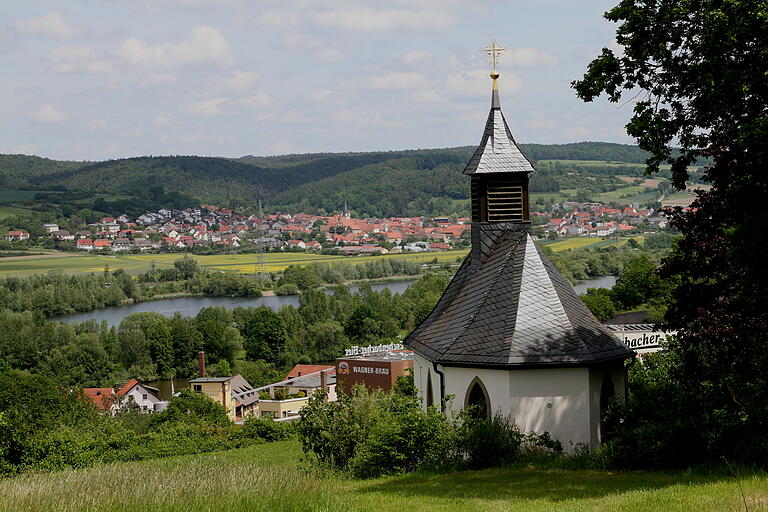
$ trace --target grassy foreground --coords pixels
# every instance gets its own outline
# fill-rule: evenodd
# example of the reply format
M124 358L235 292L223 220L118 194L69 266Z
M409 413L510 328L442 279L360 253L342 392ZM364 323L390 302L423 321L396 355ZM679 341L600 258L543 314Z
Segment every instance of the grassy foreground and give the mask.
M361 481L320 473L301 460L299 442L292 440L231 451L111 465L81 470L28 475L0 481L0 510L5 511L261 511L420 511L424 510L457 511L475 510L558 511L737 511L745 509L737 483L733 478L684 473L623 473L522 469L498 469L440 474L421 474ZM768 511L768 474L750 474L742 477L741 481L750 511Z
M30 257L0 259L0 276L21 276L47 272L56 269L70 274L96 272L101 272L107 264L111 270L123 269L130 274L136 274L148 271L154 262L157 268L168 268L173 266L174 261L182 257L182 253L103 255L80 253L62 253L62 257ZM267 272L281 271L291 264L297 264L345 262L353 264L360 264L378 258L396 258L425 263L432 262L435 258L441 263L453 263L467 255L467 249L432 253L419 253L396 255L347 257L306 253L267 253L264 258ZM201 268L212 270L254 273L257 254L218 254L216 255L193 255Z

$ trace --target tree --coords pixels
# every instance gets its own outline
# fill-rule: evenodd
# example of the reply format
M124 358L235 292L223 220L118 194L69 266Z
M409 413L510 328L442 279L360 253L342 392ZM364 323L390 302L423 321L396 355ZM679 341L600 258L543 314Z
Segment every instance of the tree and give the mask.
M590 102L604 92L613 103L638 98L626 130L650 155L647 161L647 173L657 172L661 163L671 163L673 185L681 190L689 179L688 166L705 156L710 160L699 177L712 188L698 193L690 209L673 211L671 225L682 232L682 238L662 265L661 274L680 278L665 317L667 328L679 330L677 338L670 346L679 361L670 371L691 408L674 414L692 414L698 426L696 437L700 457L715 458L720 455L764 462L768 457L768 409L764 405L768 382L763 376L768 363L768 305L764 294L768 286L768 267L766 263L768 179L765 169L768 162L768 67L766 9L764 0L655 0L623 0L604 17L619 24L616 41L623 47L623 55L604 48L600 56L591 62L583 79L572 83L579 97Z
M620 305L624 309L628 309L643 303L650 297L654 284L654 280L659 279L655 276L656 266L652 260L646 255L642 255L628 262L622 270L613 288L613 297Z
M195 276L198 271L198 267L196 259L188 255L186 255L180 259L179 259L174 262L174 266L181 275L183 279L190 279Z
M244 345L247 357L252 360L262 359L271 362L278 361L284 350L288 335L278 315L268 307L263 306L248 310L248 315L243 329Z
M602 288L589 288L586 294L579 296L595 317L602 322L616 316L616 308L612 299L612 294L610 290Z

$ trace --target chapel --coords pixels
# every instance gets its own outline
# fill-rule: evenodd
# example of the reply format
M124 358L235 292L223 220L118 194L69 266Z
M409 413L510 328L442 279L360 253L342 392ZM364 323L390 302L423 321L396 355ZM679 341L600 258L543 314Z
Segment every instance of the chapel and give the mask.
M403 341L414 353L414 379L425 407L435 405L456 411L466 407L488 417L499 414L511 417L524 432L548 433L569 448L581 442L596 448L604 436L601 417L612 396L625 396L625 360L635 355L591 314L571 286L536 245L530 234L528 182L535 168L518 148L501 110L498 87L499 74L493 62L491 107L480 143L463 172L471 179L471 250L430 315Z

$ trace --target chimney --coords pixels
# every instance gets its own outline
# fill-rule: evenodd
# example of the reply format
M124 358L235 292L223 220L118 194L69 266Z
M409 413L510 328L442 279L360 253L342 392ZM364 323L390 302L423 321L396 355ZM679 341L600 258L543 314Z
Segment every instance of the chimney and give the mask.
M205 351L201 351L197 353L199 354L198 355L199 377L205 377L206 375L205 360Z
M322 370L320 373L320 387L323 391L327 391L327 377L326 370Z

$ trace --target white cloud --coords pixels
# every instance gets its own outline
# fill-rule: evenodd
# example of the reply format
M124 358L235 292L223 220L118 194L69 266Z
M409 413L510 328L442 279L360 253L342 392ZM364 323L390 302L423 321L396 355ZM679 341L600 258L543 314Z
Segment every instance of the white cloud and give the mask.
M504 53L501 58L501 63L508 64L515 66L553 66L558 64L558 58L546 52L541 51L535 48L518 48Z
M366 32L382 32L396 30L414 30L418 31L431 30L442 30L450 27L456 23L456 19L452 14L440 11L426 10L420 11L399 9L349 8L351 9L336 9L315 13L313 17L315 23L322 26Z
M256 19L257 23L266 24L274 26L282 29L295 27L299 25L301 20L299 14L295 12L289 11L270 10L261 13Z
M443 103L449 100L433 90L422 90L420 91L415 91L409 96L411 100L418 102L429 103Z
M354 123L363 126L390 127L398 127L404 124L401 122L384 120L379 112L371 113L355 109L345 109L343 110L339 110L332 113L332 118L338 121Z
M48 55L48 59L54 71L67 73L74 72L101 73L111 73L115 71L115 67L113 62L99 57L95 49L90 46L81 46L77 47L61 47L53 49Z
M147 73L144 77L143 85L169 85L177 83L177 78L175 74L171 73Z
M336 49L329 48L318 51L317 55L320 59L326 62L339 62L345 58L345 54L340 50Z
M467 97L476 97L484 95L490 97L491 89L491 82L488 69L477 69L452 73L446 78L446 92L454 96ZM511 94L520 90L522 85L520 79L512 73L503 73L499 81L499 87L502 94L506 93Z
M31 118L37 122L49 124L61 122L67 119L66 114L62 111L49 104L44 104L30 114Z
M416 50L403 55L403 60L406 64L411 65L416 65L429 59L433 56L431 53L426 51Z
M242 105L247 107L262 108L272 105L274 100L265 90L261 89L256 92L257 93L240 101Z
M375 90L406 90L424 88L429 86L430 82L425 76L419 73L410 73L396 72L383 75L375 76L370 77L368 81L371 88Z
M326 103L332 100L334 95L333 91L329 90L317 90L309 94L309 98L313 101L319 103Z
M224 112L221 108L226 100L225 98L218 97L194 102L187 107L187 109L191 114L205 116L213 116L223 114Z
M127 39L117 52L119 56L129 62L143 66L169 69L182 67L192 64L204 63L225 66L231 65L232 59L228 42L218 29L206 26L198 26L193 29L193 33L190 39L174 42L165 42L155 45L151 45L134 38Z
M239 70L235 70L231 72L229 77L224 80L224 85L228 88L237 91L241 91L256 83L257 79L257 75L255 72Z
M174 119L172 116L164 115L158 115L154 117L152 121L154 125L164 127L162 126L167 126L172 123Z
M16 29L18 33L26 35L38 35L63 39L70 39L77 35L78 31L72 26L68 24L60 13L53 11L39 18L23 21L16 21Z

